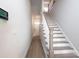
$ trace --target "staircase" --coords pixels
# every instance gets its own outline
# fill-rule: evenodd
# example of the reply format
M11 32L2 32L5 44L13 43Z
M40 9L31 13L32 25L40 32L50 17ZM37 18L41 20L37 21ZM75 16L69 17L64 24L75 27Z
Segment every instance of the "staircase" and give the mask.
M50 20L48 24L46 20L46 19L50 19L50 17L45 17L42 13L42 18L40 26L40 37L43 48L45 55L45 57L54 58L78 58L79 57L79 53L78 55L77 51L71 43L67 38L63 32L60 27L57 23L53 21L52 23ZM50 24L51 23L53 24Z
M53 53L49 52L52 54L50 57L57 58L78 58L79 57L74 49L70 43L66 38L64 34L60 28L56 23L54 26L49 26L50 29L54 29L52 31L53 35L52 33L52 39L51 37L52 41L52 45L53 51L52 49Z

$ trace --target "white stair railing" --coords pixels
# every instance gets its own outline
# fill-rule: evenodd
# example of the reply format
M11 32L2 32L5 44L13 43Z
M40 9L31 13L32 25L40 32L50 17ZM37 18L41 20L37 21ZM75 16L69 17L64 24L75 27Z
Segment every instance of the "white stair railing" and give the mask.
M52 56L50 55L54 53L53 52L52 45L53 47L52 43L53 39L52 41L53 37L52 34L54 33L50 31L54 30L50 28L49 27L46 20L44 16L44 14L42 14L42 19L40 25L40 35L41 41L45 55L45 57L49 57Z
M48 57L49 53L48 49L49 51L49 29L47 23L43 14L42 15L42 19L40 25L40 36L43 48L44 49L45 57Z

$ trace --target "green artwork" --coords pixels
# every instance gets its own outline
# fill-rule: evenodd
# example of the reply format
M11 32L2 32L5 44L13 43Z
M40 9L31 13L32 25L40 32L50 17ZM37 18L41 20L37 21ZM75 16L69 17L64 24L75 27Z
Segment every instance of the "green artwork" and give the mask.
M0 16L2 16L6 17L7 15L4 11L0 10Z
M7 20L8 20L8 12L0 8L0 18Z

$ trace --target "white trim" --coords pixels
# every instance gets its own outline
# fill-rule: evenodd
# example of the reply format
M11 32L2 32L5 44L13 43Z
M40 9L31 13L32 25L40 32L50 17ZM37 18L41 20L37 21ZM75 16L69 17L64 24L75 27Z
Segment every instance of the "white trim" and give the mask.
M26 51L27 46L25 49L25 52L22 58L28 58L26 57L31 45L32 41L32 38L30 42L28 45L29 45L27 50ZM32 37L32 36L31 35L31 37Z
M79 52L73 44L69 39L67 35L65 33L61 27L58 23L56 23L64 35L69 43L70 45L71 43L72 48L73 48L77 55L78 56L79 56Z

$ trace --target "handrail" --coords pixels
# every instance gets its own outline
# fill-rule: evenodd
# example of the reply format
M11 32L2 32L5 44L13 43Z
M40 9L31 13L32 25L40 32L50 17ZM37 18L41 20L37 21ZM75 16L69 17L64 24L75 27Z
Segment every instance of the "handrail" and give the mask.
M54 56L54 55L53 52L54 54L53 49L53 28L50 28L46 19L45 19L47 26L49 30L49 53L48 57L50 58ZM42 16L43 17L45 18L43 13Z
M53 47L53 28L50 28L46 19L47 26L48 24L49 34L49 56L48 57L50 58L54 56L54 55L53 52L54 54Z
M49 30L49 26L47 20L45 20L48 28ZM42 15L43 17L44 15L45 14ZM44 18L45 18L46 17L44 17Z
M45 40L48 40L46 41L48 44L47 44L47 47L46 44L44 45L45 42L43 38L44 37L42 34L41 39L44 41L42 43L43 44L43 48L45 53L45 57L48 57L49 54L49 27L48 27L48 24L43 13L41 15L42 16L41 24L42 24L43 28L40 28L40 29L44 29L44 33L45 33L46 39ZM40 33L42 33L41 31ZM46 48L45 48L46 47Z

